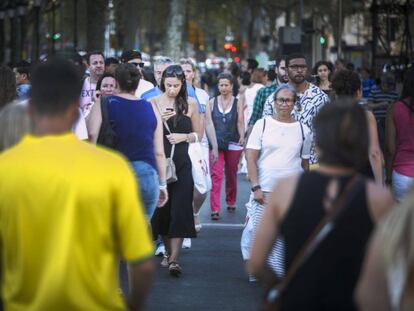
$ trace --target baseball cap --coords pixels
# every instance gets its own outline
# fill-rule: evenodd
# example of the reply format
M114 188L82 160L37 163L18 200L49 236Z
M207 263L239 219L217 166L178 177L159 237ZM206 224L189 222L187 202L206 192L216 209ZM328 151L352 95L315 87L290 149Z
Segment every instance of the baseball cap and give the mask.
M136 50L126 50L128 51L124 51L121 56L121 62L124 63L125 63L133 59L140 58L138 59L142 59L142 56L140 51Z

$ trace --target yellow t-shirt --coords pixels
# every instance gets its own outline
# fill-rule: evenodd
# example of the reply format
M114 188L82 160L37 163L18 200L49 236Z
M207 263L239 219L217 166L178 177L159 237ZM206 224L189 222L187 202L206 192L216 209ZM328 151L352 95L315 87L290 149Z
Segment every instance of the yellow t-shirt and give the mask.
M119 256L130 262L145 260L153 255L153 246L145 219L134 176L127 163L122 157L103 149L78 140L71 134L40 137L27 136L21 143L0 155L0 247L2 270L2 296L6 310L125 310L126 306L119 290L118 271Z

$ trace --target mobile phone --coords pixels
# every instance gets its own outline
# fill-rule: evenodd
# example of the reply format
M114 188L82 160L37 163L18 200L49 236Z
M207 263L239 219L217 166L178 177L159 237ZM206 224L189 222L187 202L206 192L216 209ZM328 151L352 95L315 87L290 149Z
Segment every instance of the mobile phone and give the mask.
M175 110L172 108L166 108L166 111L168 112L172 112Z

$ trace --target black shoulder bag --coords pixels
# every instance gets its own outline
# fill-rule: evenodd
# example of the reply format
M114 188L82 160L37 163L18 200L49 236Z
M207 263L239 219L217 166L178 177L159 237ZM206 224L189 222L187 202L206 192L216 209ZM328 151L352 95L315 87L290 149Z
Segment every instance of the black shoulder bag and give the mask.
M101 97L100 102L101 109L102 121L97 141L97 144L105 146L114 149L116 145L117 140L117 136L115 131L114 130L115 125L114 122L109 119L108 109L108 105L109 101L107 97Z

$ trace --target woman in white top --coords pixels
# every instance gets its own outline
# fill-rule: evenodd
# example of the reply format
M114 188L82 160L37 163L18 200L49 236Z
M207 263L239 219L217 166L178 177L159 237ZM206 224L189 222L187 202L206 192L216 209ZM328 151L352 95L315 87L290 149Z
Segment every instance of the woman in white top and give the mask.
M249 178L252 186L251 191L248 216L253 225L253 233L255 232L264 212L264 208L267 198L277 181L284 177L298 173L309 169L309 164L311 141L311 136L309 128L295 120L292 113L296 99L296 92L289 84L282 84L276 91L274 97L274 108L275 114L264 118L257 121L253 128L246 147L246 154ZM276 273L283 276L283 265L278 264L282 251L283 243L278 241L269 259L269 263Z

